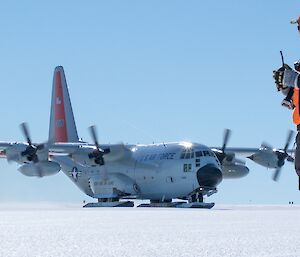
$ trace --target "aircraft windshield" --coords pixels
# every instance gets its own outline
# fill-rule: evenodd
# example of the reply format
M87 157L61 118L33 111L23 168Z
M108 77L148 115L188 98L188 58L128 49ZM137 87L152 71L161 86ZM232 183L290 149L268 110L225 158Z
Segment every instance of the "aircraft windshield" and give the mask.
M181 154L180 157L182 159L191 159L195 157L197 158L205 156L208 156L215 157L214 153L213 152L208 150L198 151L194 151L194 150L190 148L191 149L184 149Z

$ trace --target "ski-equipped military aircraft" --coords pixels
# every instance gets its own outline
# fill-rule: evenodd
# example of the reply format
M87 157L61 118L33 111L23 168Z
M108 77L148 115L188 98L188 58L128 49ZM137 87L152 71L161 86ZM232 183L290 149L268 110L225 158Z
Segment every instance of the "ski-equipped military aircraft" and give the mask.
M203 197L212 195L217 192L217 187L221 182L223 178L241 178L248 174L249 170L244 161L237 159L236 155L244 156L263 166L276 169L272 179L276 180L286 160L293 162L293 157L289 155L287 150L292 138L292 132L289 133L285 147L281 149L274 149L265 144L258 148L228 148L227 144L230 136L230 130L226 130L222 147L209 147L198 143L182 142L145 145L105 144L100 144L97 137L95 126L90 126L90 132L93 140L92 144L80 141L78 135L63 67L57 66L54 72L49 132L49 137L47 143L33 144L26 122L20 125L27 142L0 142L0 157L6 158L8 162L14 161L21 165L18 170L26 176L44 177L56 174L61 170L88 196L98 199L98 203L88 203L86 207L133 206L131 199L149 199L151 204L141 206L170 207L211 208L213 204L203 203ZM172 201L172 199L180 199L185 201Z

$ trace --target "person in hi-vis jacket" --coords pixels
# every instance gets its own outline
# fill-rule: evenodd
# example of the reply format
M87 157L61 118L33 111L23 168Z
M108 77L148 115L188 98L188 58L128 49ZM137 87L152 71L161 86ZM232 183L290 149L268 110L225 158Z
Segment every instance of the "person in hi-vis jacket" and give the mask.
M300 103L299 99L300 89L300 60L294 63L294 70L285 64L282 67L275 71L273 71L273 77L275 81L278 91L280 91L287 97L282 101L282 105L288 108L293 110L292 119L297 128L296 144L295 159L295 169L299 178L299 191L300 189Z

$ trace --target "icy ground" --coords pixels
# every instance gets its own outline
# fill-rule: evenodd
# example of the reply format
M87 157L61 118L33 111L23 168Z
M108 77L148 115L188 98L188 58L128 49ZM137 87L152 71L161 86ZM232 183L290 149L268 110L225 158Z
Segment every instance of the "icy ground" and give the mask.
M295 257L300 257L300 206L217 206L211 210L187 209L122 208L114 209L103 208L91 209L83 209L79 206L73 205L54 204L16 205L0 203L0 256L35 257L35 256L52 257L64 256L68 257L103 256L119 256L123 257L144 256L170 256L174 257L191 256L205 256L220 257L234 256L241 257L245 256L262 257L267 256L274 257L278 256Z

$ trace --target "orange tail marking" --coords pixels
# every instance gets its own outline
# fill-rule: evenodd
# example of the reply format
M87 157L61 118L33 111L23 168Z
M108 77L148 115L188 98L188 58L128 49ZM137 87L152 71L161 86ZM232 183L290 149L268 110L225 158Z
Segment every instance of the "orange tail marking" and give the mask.
M65 114L64 102L62 85L61 80L61 75L60 71L57 71L55 75L55 85L56 89L55 102L55 126L55 142L67 142L67 132Z

